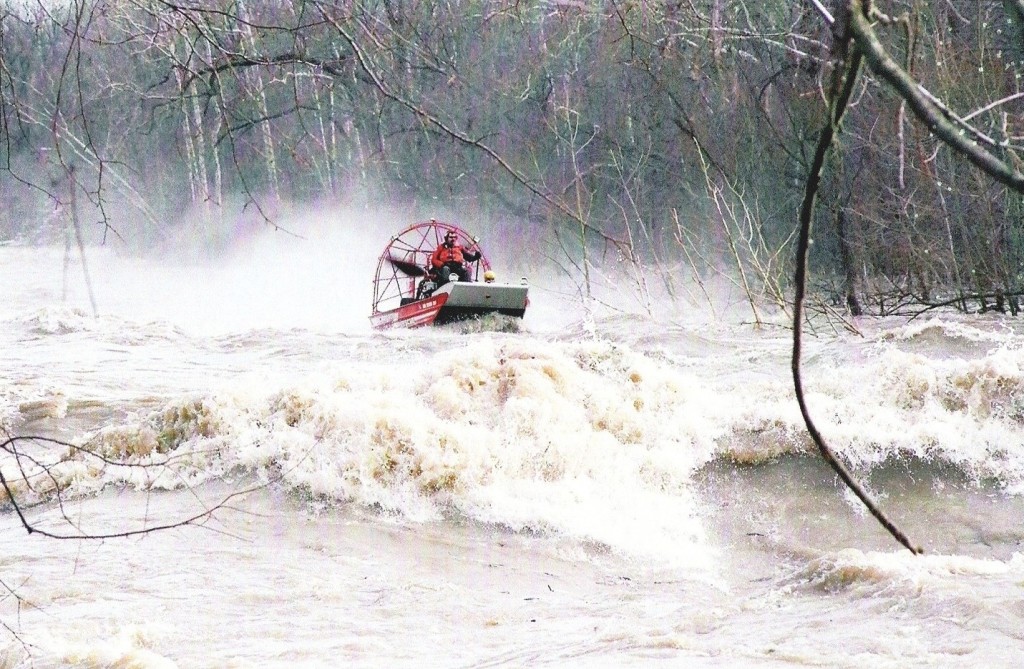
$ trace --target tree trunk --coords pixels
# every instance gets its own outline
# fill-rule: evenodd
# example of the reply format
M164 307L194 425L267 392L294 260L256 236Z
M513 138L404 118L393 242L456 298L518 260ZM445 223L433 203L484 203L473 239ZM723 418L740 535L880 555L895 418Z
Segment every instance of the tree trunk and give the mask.
M840 208L836 216L837 232L841 255L841 261L845 278L845 297L847 306L852 316L863 316L863 310L860 304L858 295L861 291L860 275L857 269L856 255L849 236L849 225L844 209Z

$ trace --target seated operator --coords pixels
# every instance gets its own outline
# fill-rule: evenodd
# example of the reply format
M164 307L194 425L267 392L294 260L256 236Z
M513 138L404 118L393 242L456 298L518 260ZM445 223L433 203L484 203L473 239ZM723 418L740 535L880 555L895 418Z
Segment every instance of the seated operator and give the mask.
M438 275L438 285L442 285L450 281L452 273L456 274L460 281L471 281L469 269L465 263L479 260L481 256L479 249L473 251L466 249L458 244L456 232L449 230L445 235L443 243L439 245L432 255L430 261L431 268Z

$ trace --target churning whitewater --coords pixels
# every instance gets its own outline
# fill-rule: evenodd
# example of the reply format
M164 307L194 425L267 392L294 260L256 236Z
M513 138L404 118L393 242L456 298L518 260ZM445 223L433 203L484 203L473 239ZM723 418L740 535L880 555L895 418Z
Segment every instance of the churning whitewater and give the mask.
M805 434L789 375L790 333L784 324L757 328L664 303L660 316L592 313L542 277L531 277L531 307L519 328L446 328L379 333L369 330L366 288L332 260L255 246L226 263L155 264L96 249L89 252L95 315L82 280L64 277L64 248L0 247L0 270L7 279L0 311L0 425L10 435L43 437L9 444L1 469L26 521L52 535L125 535L98 540L29 535L8 499L1 532L3 667L579 666L832 667L1018 667L1024 652L1024 326L1010 318L941 314L912 320L862 319L851 329L819 327L807 343L805 370L809 406L827 439L892 518L927 553L914 557L887 535L822 463Z

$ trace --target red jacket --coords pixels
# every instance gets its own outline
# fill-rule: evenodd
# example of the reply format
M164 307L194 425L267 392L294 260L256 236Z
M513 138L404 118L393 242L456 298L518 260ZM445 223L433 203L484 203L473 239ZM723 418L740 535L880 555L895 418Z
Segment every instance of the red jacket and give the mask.
M465 250L462 246L455 244L450 247L440 244L431 256L431 267L435 268L439 268L449 262L455 262L462 264L467 260L472 261L480 259L480 254L478 251L474 252Z

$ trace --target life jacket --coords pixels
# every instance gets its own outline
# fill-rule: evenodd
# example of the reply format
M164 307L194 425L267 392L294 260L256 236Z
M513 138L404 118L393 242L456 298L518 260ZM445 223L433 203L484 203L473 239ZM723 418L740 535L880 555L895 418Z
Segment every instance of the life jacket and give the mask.
M460 264L464 264L464 250L462 246L456 244L451 247L442 244L436 249L431 258L431 266L435 268L439 268L449 262L456 262Z

